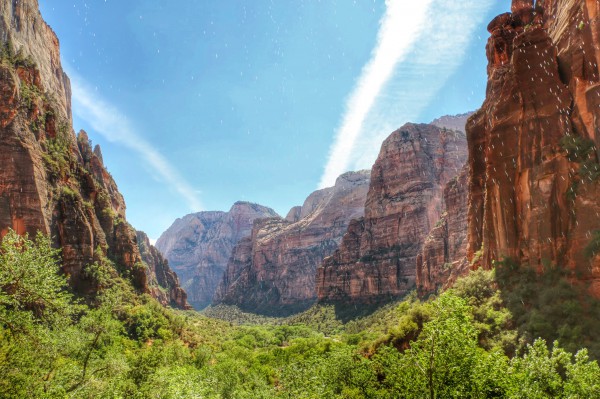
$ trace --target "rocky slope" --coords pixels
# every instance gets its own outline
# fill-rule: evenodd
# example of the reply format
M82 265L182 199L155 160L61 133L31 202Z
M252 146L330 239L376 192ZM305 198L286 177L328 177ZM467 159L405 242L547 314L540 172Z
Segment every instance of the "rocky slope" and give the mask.
M2 1L0 3L0 36L2 40L0 71L0 198L0 235L4 235L10 227L21 234L27 233L33 235L40 231L53 237L56 246L62 247L63 268L75 290L83 294L94 293L97 284L89 267L93 262L106 264L107 259L116 265L113 271L127 277L140 292L151 292L147 271L142 265L134 229L126 222L124 201L114 181L103 165L100 148L93 150L86 133L82 131L76 138L72 128L69 80L61 69L58 39L41 17L36 0Z
M435 292L448 287L459 277L469 272L469 263L466 258L467 242L466 238L467 226L468 176L469 172L468 165L465 165L458 176L449 181L444 188L443 195L443 202L444 210L441 217L425 239L416 260L416 283L418 291L422 295Z
M352 219L362 216L369 183L369 171L348 172L338 178L334 187L316 191L307 198L302 207L294 207L285 219L274 218L255 221L250 237L241 240L234 250L223 279L214 297L214 304L224 303L238 306L244 310L262 314L283 315L302 310L314 303L316 299L315 277L316 269L324 257L333 253Z
M498 16L487 26L491 34L487 47L489 81L486 99L481 109L469 121L467 128L470 169L468 227L468 257L486 267L491 267L493 261L508 258L542 269L549 264L574 270L574 280L590 283L594 293L600 297L600 256L596 253L600 246L600 169L597 156L600 140L600 90L598 64L600 53L600 3L593 1L571 0L554 0L540 1L514 0L512 6L512 12Z
M157 241L156 246L162 253L179 276L188 294L190 303L198 310L202 309L210 304L216 289L222 278L233 249L240 239L250 234L255 219L277 217L277 213L270 208L246 202L236 202L228 212L201 212L188 215L175 221L160 237Z
M444 186L459 173L467 158L465 134L425 124L407 124L393 133L383 144L380 153L371 173L371 182L365 205L365 217L351 222L339 248L333 255L325 259L317 274L317 288L319 301L339 301L347 303L373 303L404 295L415 286L416 274L416 260L425 238L439 220L443 209L442 199Z
M161 304L186 309L192 308L187 303L187 293L180 287L178 277L170 268L168 262L156 248L151 244L147 235L143 232L137 230L136 234L138 246L143 261L147 269L148 282L151 290L151 295L159 300Z

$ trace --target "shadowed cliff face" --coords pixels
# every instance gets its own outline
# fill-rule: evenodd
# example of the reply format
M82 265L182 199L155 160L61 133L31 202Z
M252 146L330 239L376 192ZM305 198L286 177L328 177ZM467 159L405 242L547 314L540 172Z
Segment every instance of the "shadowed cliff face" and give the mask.
M241 240L234 250L227 266L226 272L214 298L214 304L222 303L236 305L247 311L276 315L283 315L306 309L316 301L315 275L317 267L324 257L331 255L338 245L351 219L362 216L369 183L369 171L347 172L338 178L334 187L316 191L307 198L302 207L293 207L286 219L278 218L265 219L256 221L250 237Z
M365 217L351 222L339 248L332 256L325 259L317 272L317 287L319 300L364 303L384 301L404 295L415 286L417 256L427 235L439 220L443 210L442 198L444 185L458 174L466 159L466 142L464 133L449 130L431 125L407 124L395 132L383 143L380 153L371 173L371 182L365 206Z
M469 264L466 257L467 242L466 238L467 224L468 180L469 173L468 165L465 165L458 176L447 183L443 192L443 200L444 210L440 218L425 240L416 261L416 285L420 294L432 293L447 288L455 282L457 278L469 272Z
M179 286L179 281L177 276L170 268L168 262L156 248L150 244L148 236L144 232L138 231L136 233L138 245L142 259L146 266L148 279L149 284L152 296L158 299L161 304L186 309L192 308L187 303L187 295L183 289Z
M33 235L38 231L51 236L56 246L62 248L63 268L75 290L83 294L93 293L96 287L93 279L86 267L95 262L101 262L107 257L114 262L123 276L127 276L140 292L151 292L147 272L142 266L134 229L126 222L124 201L114 181L103 165L100 148L93 150L86 133L74 134L70 117L70 96L68 80L62 71L57 38L41 17L36 0L0 1L0 36L3 40L1 44L0 83L0 201L0 235L4 235L11 228L19 233Z
M232 206L229 212L201 212L188 215L175 221L160 237L157 241L156 246L163 254L173 268L178 274L189 296L190 303L198 310L202 309L210 304L216 289L222 278L233 249L242 238L250 235L253 223L256 219L276 217L277 213L271 209L260 205L243 202L238 202Z
M600 92L598 85L598 15L600 3L593 1L555 0L540 2L534 9L533 1L513 1L512 13L500 15L491 22L488 28L491 34L487 47L489 81L486 99L482 107L469 121L467 128L470 168L468 230L468 257L473 260L477 251L484 251L479 263L484 267L491 267L493 260L508 258L542 269L549 264L576 270L581 279L591 283L595 294L600 296L600 258L592 252L588 257L585 250L600 226L599 170L597 159Z

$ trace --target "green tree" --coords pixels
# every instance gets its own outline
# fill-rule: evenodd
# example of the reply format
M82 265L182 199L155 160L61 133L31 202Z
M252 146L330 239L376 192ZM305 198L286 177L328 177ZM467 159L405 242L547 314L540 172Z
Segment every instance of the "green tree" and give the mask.
M399 360L398 380L395 388L402 392L409 398L461 398L478 397L480 388L478 382L479 376L477 371L482 371L478 364L487 361L483 351L477 346L477 339L478 331L474 328L471 318L471 310L464 300L450 293L446 293L431 303L433 318L425 324L417 340L412 342L410 347Z

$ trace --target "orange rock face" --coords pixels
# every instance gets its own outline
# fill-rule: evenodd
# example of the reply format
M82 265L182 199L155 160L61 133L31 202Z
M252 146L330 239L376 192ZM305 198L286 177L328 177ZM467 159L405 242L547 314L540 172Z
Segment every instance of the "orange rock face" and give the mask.
M140 292L152 292L149 281L151 273L143 267L134 229L126 222L124 200L111 176L105 169L98 151L93 153L87 134L83 131L76 137L72 129L69 81L62 71L57 38L41 17L36 0L0 1L0 35L5 50L0 68L0 184L0 235L4 235L11 228L20 234L34 235L39 231L52 237L56 246L62 248L63 268L75 290L83 294L94 293L95 283L85 267L106 257L115 262Z
M338 178L334 187L316 191L307 198L301 208L296 207L291 210L286 219L278 218L265 219L256 221L250 237L241 240L234 250L223 279L214 297L214 304L222 303L236 305L245 310L259 313L275 315L284 315L305 309L314 303L317 297L315 282L316 269L324 257L331 255L337 247L351 220L362 215L369 183L369 171L348 172Z
M383 143L380 153L371 173L371 183L366 201L364 218L351 222L339 248L332 256L325 259L317 272L317 288L319 300L367 303L384 301L404 295L416 286L416 259L427 236L441 216L443 209L442 199L444 186L459 173L467 157L465 134L430 125L407 124L395 132Z
M512 14L505 14L495 19L488 27L491 34L487 48L489 80L486 99L481 109L470 120L467 126L470 168L468 230L468 256L472 261L477 251L484 251L480 263L484 267L491 267L494 260L509 258L543 269L548 263L577 271L580 279L591 283L592 291L600 296L600 260L598 256L587 257L584 250L589 244L594 232L600 228L600 195L597 171L599 98L598 83L598 3L572 0L556 0L542 2L535 9L527 2L514 1Z

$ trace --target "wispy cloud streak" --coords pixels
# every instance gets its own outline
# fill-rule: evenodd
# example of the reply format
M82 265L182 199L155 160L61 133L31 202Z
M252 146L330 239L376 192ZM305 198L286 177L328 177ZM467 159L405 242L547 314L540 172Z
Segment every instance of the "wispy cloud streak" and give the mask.
M370 168L377 156L381 143L393 130L410 121L415 121L437 93L462 63L475 29L483 20L495 0L435 0L419 2L419 6L410 6L401 1L386 3L387 11L381 23L377 44L370 61L365 67L348 103L320 183L320 188L332 185L338 175L350 169ZM412 35L402 35L385 24L400 24L407 19L418 26L411 28ZM381 62L377 55L383 52L388 53L385 63ZM380 62L386 66L382 73ZM377 79L369 75L378 74Z
M392 74L396 66L409 51L424 23L428 8L433 0L423 0L415 2L409 2L402 0L386 0L386 11L381 21L376 44L370 60L363 69L357 84L349 98L346 107L346 111L340 126L334 143L330 151L328 162L321 180L320 186L325 187L331 184L342 173L347 169L355 142L361 131L365 119L380 92Z
M168 185L184 199L191 211L198 211L202 209L201 202L197 197L196 192L191 186L178 172L161 153L135 131L129 120L114 107L95 94L84 81L75 74L70 72L72 90L73 112L81 119L90 124L91 128L111 142L118 143L136 152L164 181Z

